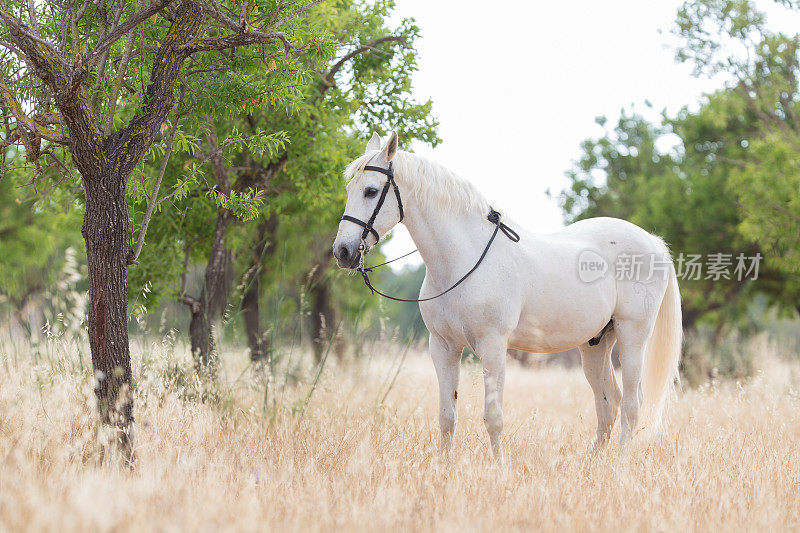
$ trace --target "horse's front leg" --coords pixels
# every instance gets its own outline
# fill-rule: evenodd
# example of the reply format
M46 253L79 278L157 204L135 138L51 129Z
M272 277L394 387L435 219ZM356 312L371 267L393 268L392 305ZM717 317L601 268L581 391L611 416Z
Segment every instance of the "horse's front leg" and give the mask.
M500 440L503 428L503 416L502 409L506 362L507 340L499 338L480 340L475 348L482 361L484 375L485 397L484 422L488 432L495 459L499 465L503 465L503 455Z
M457 398L457 392L459 381L460 359L462 348L431 332L429 344L430 353L436 372L439 384L439 421L441 432L441 450L444 456L449 459L451 455L452 443L457 416L456 412Z

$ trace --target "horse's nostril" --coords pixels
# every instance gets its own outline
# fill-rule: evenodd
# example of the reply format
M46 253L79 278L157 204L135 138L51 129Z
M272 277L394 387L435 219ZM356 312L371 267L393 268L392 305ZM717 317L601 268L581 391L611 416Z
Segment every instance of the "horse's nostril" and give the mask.
M349 256L349 251L347 247L343 245L339 247L340 258L344 260L348 258Z

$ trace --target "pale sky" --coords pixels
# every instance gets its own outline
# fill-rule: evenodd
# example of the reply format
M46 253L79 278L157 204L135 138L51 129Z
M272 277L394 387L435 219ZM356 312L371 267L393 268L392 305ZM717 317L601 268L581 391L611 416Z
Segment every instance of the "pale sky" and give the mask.
M673 113L716 87L711 81L691 77L689 65L677 65L674 60L674 38L670 33L679 0L564 0L545 2L441 2L433 0L397 0L397 15L415 17L423 35L417 43L420 70L415 77L415 96L434 99L433 111L440 121L439 136L444 140L435 150L419 144L414 150L437 161L476 184L497 209L533 231L552 232L562 226L560 209L545 193L548 188L557 193L567 183L564 174L579 155L579 144L584 138L601 135L602 129L593 122L596 116L605 114L615 123L621 108L632 105L654 120L663 108ZM399 225L385 251L391 258L414 248L405 228ZM645 98L654 104L653 111L644 107Z

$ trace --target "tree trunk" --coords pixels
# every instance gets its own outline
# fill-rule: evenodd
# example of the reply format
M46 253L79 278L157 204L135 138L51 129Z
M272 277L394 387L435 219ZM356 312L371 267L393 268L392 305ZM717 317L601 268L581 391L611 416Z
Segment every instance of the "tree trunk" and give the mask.
M190 305L191 318L189 331L190 335L191 349L195 362L196 369L198 374L202 374L205 370L213 369L211 356L214 352L214 343L211 329L206 314L203 310L203 304L197 300L193 300Z
M132 379L127 323L127 261L130 248L128 232L129 219L124 188L126 179L118 174L108 173L95 180L84 180L86 199L86 208L82 230L87 252L89 293L88 332L95 375L95 393L97 397L101 421L117 429L117 438L124 449L130 450L132 439L133 412Z
M335 339L330 338L334 333L336 326L336 314L330 302L330 291L323 274L318 281L312 286L310 291L313 300L312 305L312 322L313 348L316 362L320 362L330 342L337 344ZM337 346L335 352L340 355L340 350Z
M682 309L682 326L685 333L695 332L697 327L697 322L703 313L703 311L696 308L689 308L684 306Z
M229 285L229 277L231 257L226 245L226 233L232 219L231 213L226 210L221 210L218 215L211 250L205 270L203 287L199 299L183 296L180 300L189 307L191 313L190 330L191 349L198 371L209 371L213 375L217 365L214 333L212 329L213 322L221 316L226 304Z
M327 245L322 245L316 251L316 265L311 271L309 283L309 291L312 301L312 343L316 361L319 362L328 348L332 349L339 359L343 358L345 346L338 334L337 312L332 303L329 281L327 276L331 263L331 252ZM330 239L321 239L320 243L327 243L333 240L332 235Z
M263 360L266 355L265 344L260 327L260 311L258 302L260 290L260 277L259 272L254 272L251 277L247 282L242 302L242 309L245 327L250 354L251 361L256 362Z
M261 329L259 300L260 294L260 280L263 264L268 252L272 250L271 244L274 239L274 234L277 229L277 220L270 216L262 221L258 229L257 238L252 248L252 258L242 302L242 309L250 354L251 361L260 361L266 357L268 348Z
M227 296L229 287L231 254L226 241L227 231L232 219L232 214L226 210L221 210L218 215L210 255L206 266L203 293L204 311L210 323L223 314L227 301Z
M330 253L326 248L322 254L318 268L315 272L309 290L312 300L312 341L316 361L320 362L326 351L330 349L337 357L341 361L344 355L346 346L338 332L340 323L337 310L333 304L331 290L327 273L330 267Z

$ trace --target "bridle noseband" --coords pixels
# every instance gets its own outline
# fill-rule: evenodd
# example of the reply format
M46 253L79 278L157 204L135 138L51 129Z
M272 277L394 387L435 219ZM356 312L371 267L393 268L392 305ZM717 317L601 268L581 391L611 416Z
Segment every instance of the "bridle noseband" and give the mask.
M377 204L369 220L365 222L359 219L345 214L341 219L355 223L364 228L361 237L361 242L359 248L360 255L358 271L362 274L365 284L372 292L395 301L404 302L422 302L432 300L449 293L463 282L475 271L485 258L498 232L502 231L512 242L519 242L520 236L512 229L500 221L501 214L490 207L490 211L487 217L488 221L496 226L479 259L471 269L454 284L444 291L434 296L420 299L406 299L394 297L386 294L374 287L369 280L368 273L375 269L412 254L418 250L411 252L400 257L371 267L364 267L364 257L366 253L366 238L371 232L378 243L380 237L373 225L387 195L390 186L393 187L398 204L400 223L404 218L404 211L399 189L395 181L392 163L390 161L388 169L369 165L365 166L364 170L375 171L387 175L387 180L382 190Z
M365 250L365 242L366 238L370 233L375 237L376 243L380 240L379 233L372 227L385 201L390 186L393 187L397 201L399 212L399 221L402 222L404 218L404 211L399 189L394 179L393 165L390 161L388 169L370 165L364 166L364 171L375 171L386 175L387 179L374 210L369 220L365 222L359 219L345 214L341 219L358 224L364 228L361 236L362 250L362 257Z

